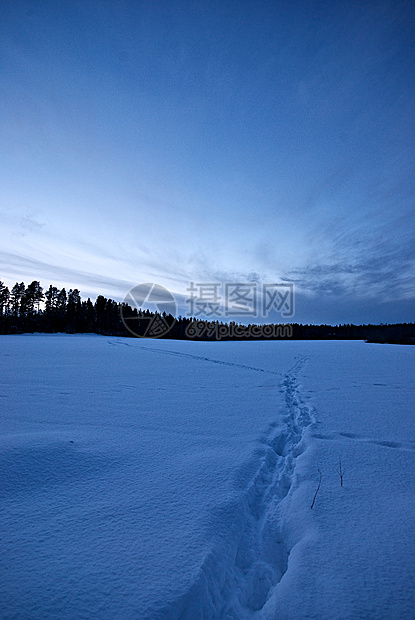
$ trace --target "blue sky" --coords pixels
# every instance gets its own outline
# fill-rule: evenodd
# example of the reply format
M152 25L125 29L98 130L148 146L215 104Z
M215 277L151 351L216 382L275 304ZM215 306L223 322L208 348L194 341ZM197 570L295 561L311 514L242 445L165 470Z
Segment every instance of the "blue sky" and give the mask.
M10 286L20 281L79 288L83 297L102 295L120 300L133 285L151 281L166 287L182 301L190 282L295 282L296 306L294 321L320 323L413 321L415 316L415 6L412 1L297 1L287 2L173 1L3 1L0 6L0 278Z

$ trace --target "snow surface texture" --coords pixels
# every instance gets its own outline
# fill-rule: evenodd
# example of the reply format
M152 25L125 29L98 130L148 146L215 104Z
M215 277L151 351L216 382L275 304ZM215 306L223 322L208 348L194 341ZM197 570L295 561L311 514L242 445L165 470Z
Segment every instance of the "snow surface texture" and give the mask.
M358 342L293 342L203 343L135 340L90 336L37 335L0 337L0 537L0 617L42 619L122 618L141 619L268 619L413 618L415 614L415 415L415 348L386 345L370 345ZM311 507L321 470L322 480L312 511ZM344 470L344 485L340 487L339 456Z

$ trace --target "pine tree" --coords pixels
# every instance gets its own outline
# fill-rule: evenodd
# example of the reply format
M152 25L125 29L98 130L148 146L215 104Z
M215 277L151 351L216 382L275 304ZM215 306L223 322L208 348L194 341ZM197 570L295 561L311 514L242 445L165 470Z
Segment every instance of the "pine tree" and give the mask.
M16 282L11 291L10 299L11 303L12 311L14 316L17 317L22 313L24 317L24 305L22 309L21 305L22 299L25 292L25 285L23 282L19 283Z
M81 299L80 294L78 289L70 289L67 298L67 304L66 317L69 329L75 331L77 326L77 320L80 314L81 306Z
M44 299L43 290L38 281L34 281L29 284L24 293L22 297L22 304L25 310L25 315L30 316L34 314L35 306L37 306L38 313L39 311L40 302Z
M0 316L2 317L5 311L7 311L10 297L10 292L7 286L1 281L0 282Z
M46 300L45 305L45 307L46 313L49 314L54 311L57 307L58 291L57 287L53 287L51 284L49 288L46 292L45 295Z
M66 313L67 305L67 296L65 288L62 288L59 292L57 296L57 308L60 315L62 316Z

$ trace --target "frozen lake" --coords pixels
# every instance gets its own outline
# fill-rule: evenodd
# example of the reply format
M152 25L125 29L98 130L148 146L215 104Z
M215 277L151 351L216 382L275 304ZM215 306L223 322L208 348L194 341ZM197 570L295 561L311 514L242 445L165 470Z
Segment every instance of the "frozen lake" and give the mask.
M19 335L0 338L0 537L0 617L42 619L122 618L195 620L200 619L413 618L415 613L415 348L357 342L226 342L210 343L127 339L90 335ZM321 485L312 510L311 506L321 472ZM340 487L339 459L344 470L344 484Z

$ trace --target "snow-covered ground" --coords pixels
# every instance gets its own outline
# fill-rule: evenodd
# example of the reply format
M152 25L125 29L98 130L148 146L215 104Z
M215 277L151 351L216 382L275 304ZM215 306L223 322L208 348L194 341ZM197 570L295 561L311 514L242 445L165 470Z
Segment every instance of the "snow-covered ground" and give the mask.
M415 348L350 342L237 342L207 343L122 339L101 336L27 335L0 337L0 617L34 619L233 619L253 618L270 619L415 618ZM342 488L338 472L340 458L345 474ZM321 485L311 509L321 472Z

